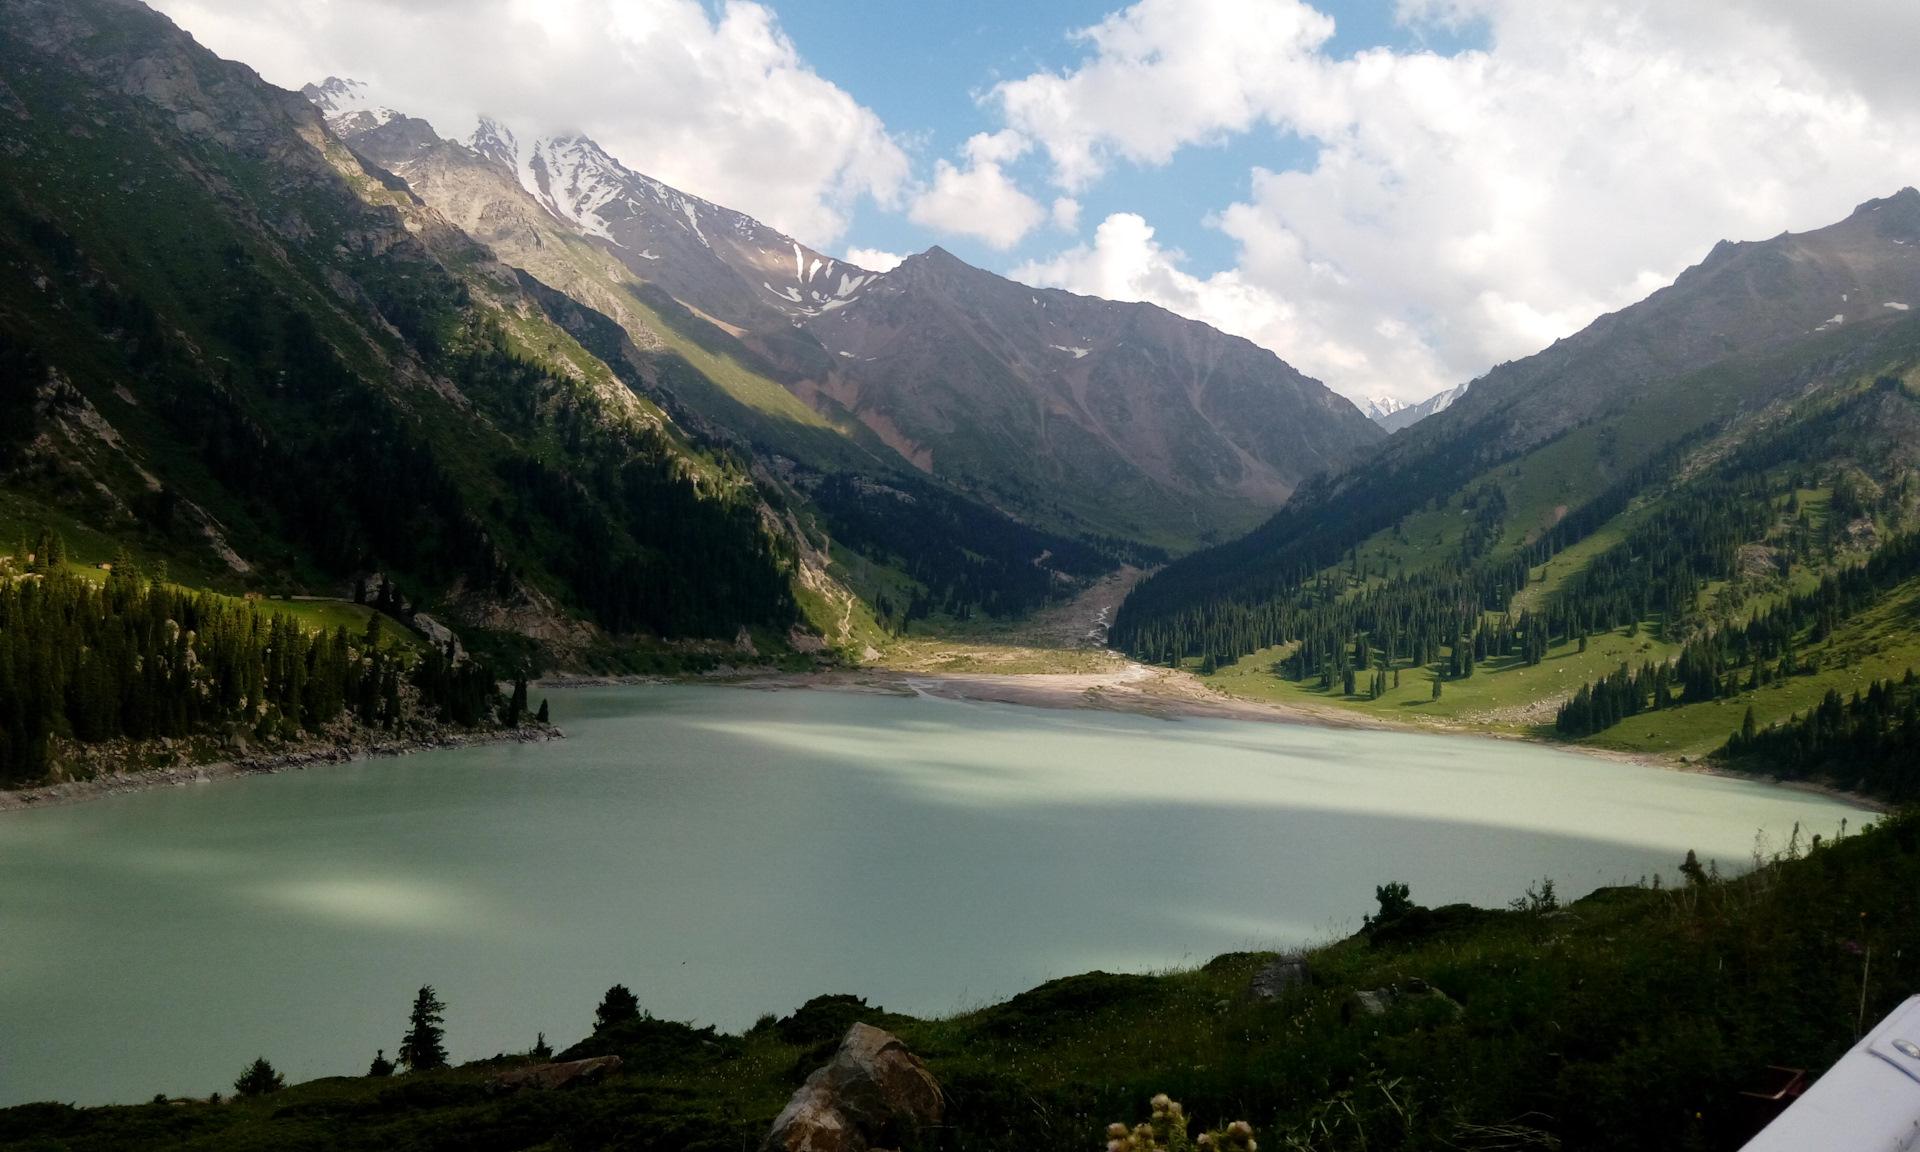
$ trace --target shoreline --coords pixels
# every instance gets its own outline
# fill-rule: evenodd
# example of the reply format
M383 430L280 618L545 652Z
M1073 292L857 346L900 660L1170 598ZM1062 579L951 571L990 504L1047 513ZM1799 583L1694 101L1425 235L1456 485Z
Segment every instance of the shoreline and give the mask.
M566 738L562 729L553 727L470 733L452 732L434 736L369 743L302 748L266 755L108 775L16 790L0 790L0 812L45 808L170 787L177 787L254 775L268 775L320 766L397 757L425 751L500 743L539 743Z
M1204 685L1188 675L1127 661L1113 670L1098 672L960 672L867 666L806 672L723 668L699 677L552 673L528 684L530 689L554 690L675 684L766 691L806 690L907 697L924 696L961 702L997 703L1054 710L1110 711L1172 721L1195 718L1512 741L1643 767L1747 781L1817 795L1880 814L1895 810L1887 802L1810 781L1779 780L1655 754L1624 752L1542 740L1522 734L1478 731L1458 727L1401 723L1333 708L1307 708L1234 697ZM295 749L268 755L110 775L0 792L0 812L83 802L108 796L443 749L498 743L535 743L566 738L562 729L552 727L478 733L446 733L430 737Z
M1624 752L1545 740L1521 734L1481 731L1447 725L1400 723L1332 708L1312 709L1233 697L1195 682L1193 677L1130 662L1118 671L1091 673L1001 673L914 671L877 667L803 673L747 672L675 680L659 677L556 677L540 683L553 688L656 683L700 684L765 691L812 690L929 697L1062 710L1114 711L1174 721L1184 718L1233 720L1361 731L1382 731L1520 742L1555 750L1656 769L1745 781L1817 795L1880 814L1895 811L1890 803L1812 781L1786 780L1740 772L1659 754Z

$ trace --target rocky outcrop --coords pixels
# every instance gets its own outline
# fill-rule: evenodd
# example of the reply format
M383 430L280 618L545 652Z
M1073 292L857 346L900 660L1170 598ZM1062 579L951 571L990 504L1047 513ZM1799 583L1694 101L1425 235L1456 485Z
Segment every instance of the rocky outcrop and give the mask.
M862 1023L854 1023L829 1063L812 1073L776 1119L761 1152L863 1152L938 1123L945 1112L941 1090L922 1062L894 1035Z
M573 1086L597 1083L621 1067L619 1056L604 1056L571 1062L538 1064L510 1070L488 1080L483 1087L489 1095L504 1096L528 1090L547 1091Z
M1383 1016L1395 1008L1404 1005L1441 1004L1447 1005L1456 1018L1464 1014L1463 1007L1444 993L1417 977L1400 984L1393 984L1378 989L1354 991L1342 1005L1342 1022L1350 1023L1359 1018Z
M1280 958L1258 970L1251 979L1247 991L1247 999L1257 1002L1272 1002L1294 989L1308 986L1312 979L1307 959L1302 956L1289 956Z

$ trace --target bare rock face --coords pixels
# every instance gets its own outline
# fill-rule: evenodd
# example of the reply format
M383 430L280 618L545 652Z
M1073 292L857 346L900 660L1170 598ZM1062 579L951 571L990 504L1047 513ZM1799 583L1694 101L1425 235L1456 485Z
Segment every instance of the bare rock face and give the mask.
M1309 966L1305 957L1294 956L1281 958L1267 965L1253 975L1247 991L1248 998L1257 1002L1270 1002L1278 999L1293 989L1306 986L1312 981Z
M922 1128L937 1124L945 1111L941 1090L923 1063L889 1032L856 1022L849 1030L830 1063L812 1073L776 1119L761 1152L868 1152L892 1128L896 1134L901 1124Z
M603 1056L584 1060L534 1065L510 1070L488 1080L484 1086L487 1093L495 1096L509 1095L525 1090L548 1091L570 1086L596 1083L621 1067L621 1059L616 1056Z

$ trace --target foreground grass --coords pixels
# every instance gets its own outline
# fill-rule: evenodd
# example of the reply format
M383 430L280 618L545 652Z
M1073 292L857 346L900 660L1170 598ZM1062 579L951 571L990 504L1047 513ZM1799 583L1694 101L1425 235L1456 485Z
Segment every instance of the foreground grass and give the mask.
M1196 970L1147 977L1091 973L1053 982L994 1006L944 1020L916 1020L832 996L736 1037L648 1019L591 1036L562 1057L620 1054L625 1070L601 1086L491 1100L481 1084L515 1056L403 1079L330 1078L231 1103L179 1101L86 1110L51 1104L0 1110L0 1149L112 1149L753 1149L787 1096L855 1018L894 1030L928 1062L950 1099L947 1126L906 1142L909 1150L1098 1150L1108 1121L1143 1119L1152 1093L1172 1093L1203 1126L1246 1117L1266 1149L1734 1149L1754 1124L1741 1095L1769 1064L1823 1070L1854 1040L1858 1026L1892 1009L1920 979L1920 917L1920 819L1898 816L1870 832L1788 856L1750 875L1677 889L1604 888L1561 910L1538 898L1515 910L1437 909L1312 952L1313 983L1266 1004L1246 998L1247 980L1268 954L1228 954ZM1343 1010L1352 991L1425 979L1460 1007L1432 999L1371 1018Z

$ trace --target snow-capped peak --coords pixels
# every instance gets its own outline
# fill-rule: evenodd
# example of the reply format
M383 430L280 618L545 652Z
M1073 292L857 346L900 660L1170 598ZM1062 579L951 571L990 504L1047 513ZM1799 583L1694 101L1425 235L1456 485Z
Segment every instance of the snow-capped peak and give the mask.
M367 83L347 78L329 77L320 84L307 84L301 92L321 113L331 126L337 127L350 119L361 129L383 126L402 114L375 101Z
M1394 413L1408 407L1407 403L1396 398L1384 395L1368 398L1363 409L1364 414L1372 420L1379 421Z
M1368 401L1364 413L1389 432L1397 431L1446 409L1467 393L1469 384L1462 384L1454 388L1441 391L1420 402L1410 404L1387 397L1377 397Z
M516 137L510 128L488 116L479 117L477 129L468 143L470 148L484 157L497 161L516 173L521 173L520 152Z

